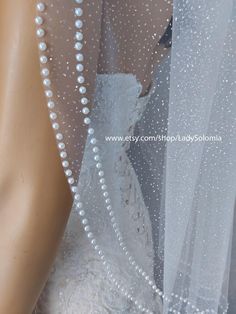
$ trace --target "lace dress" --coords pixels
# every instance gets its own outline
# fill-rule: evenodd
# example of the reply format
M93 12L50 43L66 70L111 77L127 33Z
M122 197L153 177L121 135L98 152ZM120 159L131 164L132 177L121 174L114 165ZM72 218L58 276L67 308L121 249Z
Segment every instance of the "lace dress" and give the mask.
M115 198L115 207L120 210L120 215L122 231L127 234L127 245L134 251L139 252L136 257L142 265L152 269L153 261L153 247L150 218L144 203L138 179L126 153L130 143L122 141L105 145L105 136L109 135L120 136L132 135L136 123L140 118L147 103L150 95L145 97L139 98L142 88L133 75L125 74L106 75L102 74L97 76L97 84L94 109L91 115L92 124L99 139L101 153L106 164L106 177L107 185L112 187ZM60 249L50 276L36 308L35 313L40 314L79 314L138 313L137 307L120 294L108 277L99 257L90 244L80 224L78 214L73 208ZM83 197L83 203L87 206L93 206L88 189L94 193L100 193L96 185L94 161L89 148L90 144L87 140L79 184L81 189L80 193ZM150 308L156 313L161 313L161 301L151 293L146 296ZM101 211L100 223L102 224L101 231L101 241L105 241L106 230L110 229L110 223ZM119 269L115 269L117 277L126 276L125 280L132 280L132 276L128 273L124 273ZM105 205L102 203L97 205L97 211ZM127 213L122 221L122 212ZM107 247L113 253L114 247ZM142 293L142 287L139 292Z

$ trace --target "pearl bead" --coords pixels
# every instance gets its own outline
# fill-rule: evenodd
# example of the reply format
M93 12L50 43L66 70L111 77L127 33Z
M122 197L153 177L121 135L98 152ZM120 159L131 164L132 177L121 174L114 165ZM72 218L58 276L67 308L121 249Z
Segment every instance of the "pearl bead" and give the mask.
M88 224L88 220L87 219L83 219L82 222L83 226L84 225Z
M101 160L100 159L100 157L101 156L98 155L94 156L94 160L97 161Z
M75 194L75 200L77 200L77 202L80 198L80 196L77 192L77 194Z
M40 42L38 46L41 51L45 51L47 48L47 46L45 42Z
M45 32L44 29L40 28L41 29L37 29L36 33L37 37L41 38L45 36Z
M58 147L60 150L65 149L65 144L62 142L61 141L58 145Z
M85 107L82 109L83 114L87 115L90 111L89 108Z
M90 135L94 134L94 129L93 128L89 128L88 131L89 136Z
M88 225L84 227L84 230L87 232L91 231L90 230L90 226Z
M60 157L64 159L67 157L67 153L64 151L60 153Z
M83 22L82 21L78 19L79 20L76 20L75 24L76 28L82 28L83 24Z
M49 109L53 109L55 106L55 105L53 101L49 101L47 105Z
M73 193L77 193L78 189L77 186L72 186L71 189Z
M81 17L83 14L83 10L80 8L76 8L75 11L75 15Z
M109 212L112 208L110 204L108 207L107 205L107 209Z
M88 99L84 97L81 99L81 103L84 105L87 105L89 101L88 100Z
M109 195L109 193L108 192L104 192L103 195L106 199Z
M104 171L99 171L98 175L101 177L105 176L104 175Z
M77 208L80 209L83 207L83 206L82 202L78 202L76 205Z
M87 238L92 238L93 237L93 233L89 232L87 236L89 237Z
M36 7L38 11L43 12L44 11L46 7L44 3L41 2L37 4Z
M54 95L53 94L52 90L46 90L45 93L46 97L50 98Z
M106 204L110 204L111 200L109 198L105 200ZM112 211L110 214L113 213Z
M81 41L83 38L83 34L80 32L76 32L76 40Z
M43 82L43 84L48 87L51 85L51 80L47 78L48 79L44 79Z
M69 162L65 160L65 161L62 162L63 167L66 168L69 166Z
M48 62L48 58L45 56L40 56L40 61L42 64L46 64Z
M102 190L106 190L107 188L107 186L106 185L102 185L101 188Z
M38 15L35 19L35 23L38 25L42 25L43 23L43 18L39 16Z
M76 3L81 4L83 3L83 0L75 0Z
M63 135L61 133L57 133L56 135L56 139L60 141L63 139Z
M82 209L79 213L80 216L84 216L85 215L85 211L83 210Z
M98 153L99 149L98 147L94 147L93 150L94 153Z
M79 76L77 79L78 83L83 84L85 80L83 76Z
M99 180L100 184L105 184L105 178L102 178Z
M86 92L86 87L82 86L79 88L79 90L81 94L85 94Z
M90 118L86 117L84 120L84 123L88 125L88 124L92 123L91 122Z
M57 114L53 112L51 114L50 112L50 117L53 121L54 120L57 118Z
M103 166L102 165L101 163L97 163L96 166L97 169L99 169Z
M69 169L65 171L66 176L70 177L72 175L72 171Z
M84 70L84 66L81 64L77 64L76 68L78 72L82 72Z
M52 127L54 127L52 128L56 130L59 129L59 124L57 123L53 123Z
M90 141L91 144L95 145L97 142L96 138L92 138Z
M76 55L76 59L78 62L82 62L84 59L83 54L79 53L77 54Z
M76 42L75 47L76 50L81 50L83 48L83 44L80 42Z
M75 181L74 178L73 179L72 177L68 179L68 183L71 185L74 184Z
M47 77L50 73L48 68L43 68L41 72L41 75L45 77Z

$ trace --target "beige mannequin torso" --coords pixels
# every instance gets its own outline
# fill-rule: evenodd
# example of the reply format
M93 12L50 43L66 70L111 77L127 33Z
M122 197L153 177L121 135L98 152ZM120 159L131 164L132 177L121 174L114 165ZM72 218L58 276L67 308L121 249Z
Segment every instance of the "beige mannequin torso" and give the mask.
M35 0L2 1L0 3L0 40L2 44L0 52L0 159L0 308L0 314L30 314L46 279L67 221L72 201L70 192L59 159L52 129L49 120L39 73L38 56L33 21L35 6Z

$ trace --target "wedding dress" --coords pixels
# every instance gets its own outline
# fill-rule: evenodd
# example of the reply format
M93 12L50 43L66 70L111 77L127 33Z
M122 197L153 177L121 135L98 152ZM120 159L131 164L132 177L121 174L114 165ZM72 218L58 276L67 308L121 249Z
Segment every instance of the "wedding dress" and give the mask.
M236 118L235 96L236 92L236 59L235 55L236 29L236 0L230 0L174 0L172 13L170 0L140 0L54 1L47 0L37 5L38 13L36 20L43 80L49 111L62 162L74 200L73 210L64 239L53 270L38 307L38 313L103 313L226 314L228 307L229 272L231 259L236 174ZM172 16L173 22L172 41L165 32ZM132 143L132 134L139 134L144 140ZM83 151L83 161L80 169L80 157ZM82 127L86 128L86 137L81 131ZM154 71L155 64L159 64L158 72Z
M108 174L106 181L116 195L115 207L129 214L120 217L126 217L126 221L120 222L124 229L123 232L127 233L127 244L131 249L140 251L139 262L151 268L153 257L153 249L151 224L147 209L144 202L139 182L127 154L129 147L129 141L124 145L122 141L105 146L105 136L119 134L119 136L133 136L135 125L141 117L150 99L155 93L154 85L147 96L140 98L142 87L133 75L125 74L119 74L109 75L101 74L97 76L95 106L91 115L92 125L97 132L97 138L103 143L100 148L105 158ZM52 272L35 312L45 314L71 314L78 313L82 314L129 313L137 313L136 306L118 294L112 282L107 278L103 265L90 245L85 233L81 228L75 207L72 212L60 250ZM90 189L100 197L99 184L96 184L96 171L95 162L90 153L89 140L87 140L80 177L81 194L89 197L83 199L87 206L93 206L89 199L90 194L86 191ZM161 299L153 294L145 296L154 313L161 313ZM114 248L109 246L109 234L110 222L101 210L100 222L103 227L103 232L108 234L108 249L112 252ZM128 278L132 282L132 276L127 272L122 272L122 268L116 270L116 276ZM104 207L102 200L98 207ZM125 188L120 190L121 185Z

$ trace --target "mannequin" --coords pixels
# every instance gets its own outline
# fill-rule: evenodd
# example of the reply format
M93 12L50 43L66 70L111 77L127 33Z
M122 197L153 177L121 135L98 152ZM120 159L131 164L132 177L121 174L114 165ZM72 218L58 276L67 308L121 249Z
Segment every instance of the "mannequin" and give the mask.
M0 144L2 148L0 152L0 289L0 313L19 314L32 313L34 305L46 280L48 273L53 261L69 215L72 202L71 195L59 159L52 129L49 120L43 91L41 83L33 19L35 10L35 0L30 0L0 1L0 39L2 43L0 53L0 92L1 96L0 107Z

